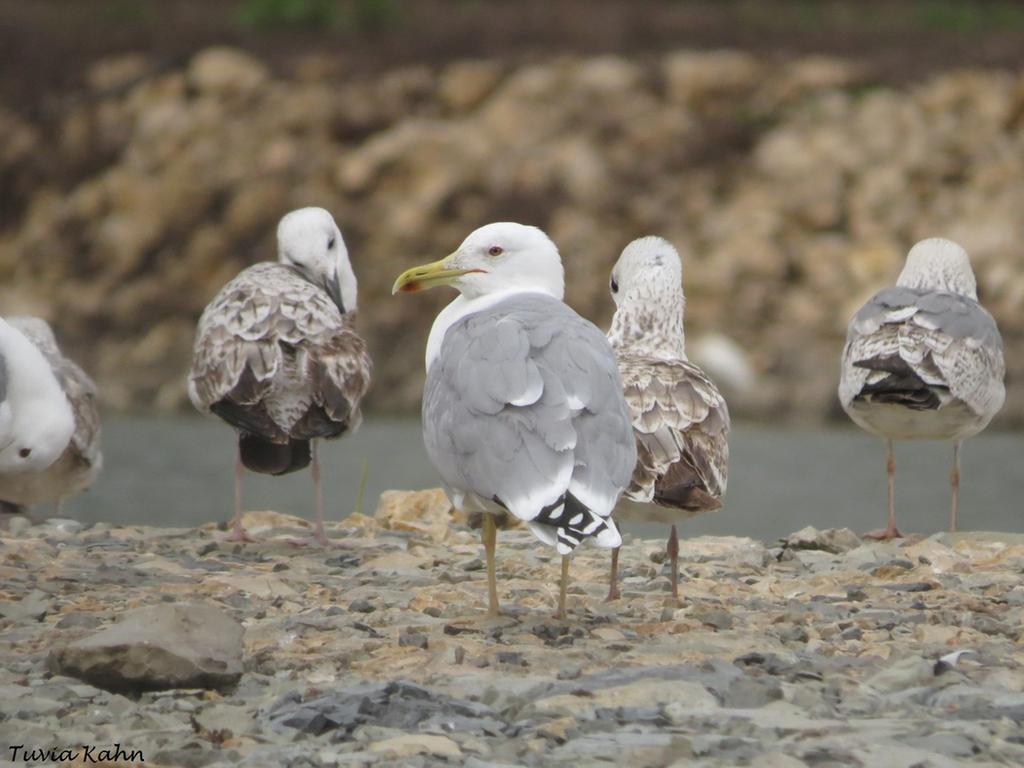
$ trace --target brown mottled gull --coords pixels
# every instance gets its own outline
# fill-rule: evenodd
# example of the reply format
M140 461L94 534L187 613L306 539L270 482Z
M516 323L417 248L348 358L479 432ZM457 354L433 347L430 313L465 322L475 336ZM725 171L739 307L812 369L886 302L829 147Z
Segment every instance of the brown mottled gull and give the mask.
M983 431L1005 400L1003 346L994 318L977 302L976 280L966 252L957 244L939 237L922 241L913 246L895 287L881 290L858 311L850 322L842 360L839 396L842 406L858 426L887 440L888 527L866 534L876 539L902 536L896 525L894 507L894 439L953 440L951 530L956 530L960 468L959 454L962 441Z
M608 336L616 354L637 445L638 458L625 499L641 504L621 503L615 515L621 520L639 519L672 524L668 543L673 597L678 597L678 540L675 522L700 513L721 508L727 484L729 412L725 400L709 377L686 357L683 321L685 302L682 286L682 264L676 248L660 237L644 237L627 245L612 271L610 289L617 307ZM613 553L608 600L618 599L617 549Z
M317 440L337 438L357 428L361 420L360 403L369 386L372 367L364 342L354 331L357 285L342 236L331 215L322 208L304 208L285 215L277 229L279 262L252 265L227 284L208 306L199 321L189 382L190 398L198 410L219 416L239 432L235 472L235 511L230 539L251 540L241 525L241 477L243 469L280 476L310 466L315 488L315 540L324 546L330 543L323 529L323 501Z
M507 511L526 522L537 537L556 548L563 558L558 616L564 616L569 556L586 537L605 547L618 547L622 540L610 516L619 496L628 483L635 460L635 449L614 356L604 334L562 302L564 279L560 255L551 240L538 228L499 222L477 229L447 259L403 272L393 290L410 292L438 285L453 285L461 294L436 317L427 344L427 374L423 402L423 426L426 449L454 506L484 512L490 613L498 613L494 558L495 532L492 513Z
M102 469L102 456L100 448L100 425L95 385L82 369L61 353L50 326L41 319L33 317L9 317L0 321L0 505L8 512L45 502L56 502L59 510L64 500L90 487Z

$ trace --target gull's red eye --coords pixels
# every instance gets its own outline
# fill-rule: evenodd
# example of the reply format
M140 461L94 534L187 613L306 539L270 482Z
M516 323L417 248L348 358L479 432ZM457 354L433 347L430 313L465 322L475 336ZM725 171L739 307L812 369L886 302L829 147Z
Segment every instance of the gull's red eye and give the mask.
M500 256L503 252L503 248L499 246L493 246L489 248L488 252L490 256Z
M28 458L31 454L32 450L29 448L23 448L19 450L19 456L22 458Z

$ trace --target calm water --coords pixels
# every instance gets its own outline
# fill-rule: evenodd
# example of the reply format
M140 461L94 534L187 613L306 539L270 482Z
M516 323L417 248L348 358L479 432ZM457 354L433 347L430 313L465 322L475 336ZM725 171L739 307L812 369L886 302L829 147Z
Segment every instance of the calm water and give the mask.
M732 534L774 539L809 524L821 527L849 526L859 531L885 524L884 446L881 442L855 430L797 431L738 425L730 436L732 462L725 509L687 521L680 530L687 535ZM229 518L232 508L234 439L232 431L213 420L184 416L169 418L131 417L109 418L104 425L105 472L90 492L67 502L66 513L81 520L185 526ZM337 520L354 510L363 463L368 462L366 510L372 513L381 490L426 488L438 482L423 450L418 422L369 417L356 436L322 446L328 517ZM1024 532L1024 460L1024 434L992 433L968 442L962 454L961 528ZM944 444L897 443L897 511L903 531L934 532L948 525L950 447ZM312 517L312 486L307 472L277 478L246 474L243 488L246 509L272 509ZM628 529L640 536L661 536L663 527L639 525Z

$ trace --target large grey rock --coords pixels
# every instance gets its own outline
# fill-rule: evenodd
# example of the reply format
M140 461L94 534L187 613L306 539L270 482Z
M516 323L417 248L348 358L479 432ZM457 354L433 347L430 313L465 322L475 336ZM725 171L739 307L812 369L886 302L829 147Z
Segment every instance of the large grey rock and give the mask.
M243 627L233 618L213 604L195 603L150 606L127 612L119 622L94 634L52 651L46 661L50 671L78 678L106 690L135 692L176 688L219 688L234 685L242 675Z

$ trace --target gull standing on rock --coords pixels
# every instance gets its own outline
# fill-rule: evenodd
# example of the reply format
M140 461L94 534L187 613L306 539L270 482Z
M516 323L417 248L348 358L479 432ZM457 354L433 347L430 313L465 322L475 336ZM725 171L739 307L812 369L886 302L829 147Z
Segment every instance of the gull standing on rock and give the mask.
M235 470L235 510L230 540L252 540L241 524L241 479L243 467L263 474L282 475L310 466L315 488L315 541L325 546L331 543L324 531L322 486L317 440L337 438L357 428L361 420L360 403L370 384L372 365L363 340L354 331L357 285L342 236L330 213L321 208L303 208L284 215L277 228L278 262L252 265L227 284L207 307L199 321L189 382L190 399L198 410L215 414L238 431L238 443Z
M638 458L630 485L623 498L643 504L621 504L615 515L621 519L637 519L671 523L667 550L670 557L672 594L678 598L678 540L675 521L720 508L727 487L729 413L725 400L709 377L686 357L683 321L685 302L682 286L682 264L677 250L661 237L644 237L627 245L611 273L610 290L617 308L608 337L616 353L637 446ZM618 549L613 550L608 600L618 599Z
M622 540L610 515L621 492L628 484L637 455L613 353L603 333L563 303L564 271L556 245L540 229L513 223L494 223L475 230L448 258L403 272L392 291L413 292L439 285L452 285L462 294L440 312L431 329L426 350L427 376L423 400L423 430L427 453L440 474L453 506L483 512L490 614L498 614L495 565L496 532L492 514L507 511L527 523L535 535L563 555L558 615L564 618L569 556L584 538L593 538L600 547L618 547Z
M1005 396L1002 340L993 317L978 303L975 277L967 254L958 244L938 237L921 241L911 249L895 287L881 290L860 309L850 321L842 361L839 397L844 409L858 426L887 440L888 526L865 535L885 539L903 536L896 525L894 507L894 439L953 440L953 464L950 475L952 494L950 529L956 531L960 474L960 447L963 440L982 431L1002 406Z
M95 384L75 363L62 355L49 325L41 319L33 317L11 317L0 320L0 511L14 513L43 502L56 502L59 512L64 500L90 487L102 469L102 456L99 443L100 427Z

